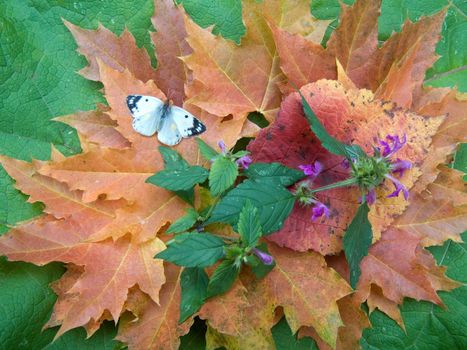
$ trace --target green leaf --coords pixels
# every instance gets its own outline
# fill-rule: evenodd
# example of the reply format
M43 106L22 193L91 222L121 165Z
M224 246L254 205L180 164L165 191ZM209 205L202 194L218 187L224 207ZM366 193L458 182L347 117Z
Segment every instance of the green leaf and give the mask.
M184 232L191 228L195 224L198 219L199 215L196 210L192 208L188 208L185 215L170 225L166 232L167 234Z
M190 165L179 153L172 149L173 148L163 146L159 146L159 151L162 157L164 162L164 166L166 170L175 170L184 169L190 166Z
M206 333L207 329L206 322L195 316L194 323L190 329L189 333L181 337L180 338L180 346L178 350L206 350Z
M159 146L159 150L164 162L165 170L174 171L180 170L186 179L186 169L191 167L183 158L179 153L168 147L163 146ZM192 205L194 202L194 189L192 188L196 183L187 189L183 190L174 190L175 193L181 198L188 203ZM151 181L156 181L153 175L145 181L157 185L157 184ZM167 177L167 173L163 179L163 183L167 183L171 182ZM179 179L178 183L182 182L182 187L184 182ZM203 173L199 169L198 174ZM166 187L160 186L168 189L170 189Z
M202 138L197 137L195 138L198 145L198 147L202 155L206 160L210 161L212 160L220 154L201 139Z
M318 350L315 341L309 337L304 337L298 340L297 335L293 334L291 329L287 322L285 317L284 316L271 330L274 341L275 342L276 350Z
M266 276L275 266L275 261L270 265L266 265L261 262L261 260L254 255L252 255L248 257L250 258L254 258L257 263L252 263L254 264L249 263L248 265L250 266L253 273L255 274L256 278L260 279ZM260 250L269 254L269 251L266 244L265 243L261 243L257 248Z
M186 268L182 271L180 284L181 286L181 293L180 316L179 323L183 322L188 318L199 310L207 296L207 288L209 280L207 275L204 269L195 267L196 268Z
M321 142L322 146L330 152L334 154L346 157L348 159L356 158L360 156L366 156L363 150L357 145L348 145L339 141L329 134L317 117L308 103L300 91L298 91L301 97L304 112L310 125L311 129Z
M220 238L209 233L186 233L178 235L171 241L166 249L155 256L155 258L163 259L180 266L189 267L207 267L212 265L218 260L224 256L224 241Z
M208 298L225 293L230 289L238 275L240 271L240 269L233 260L223 260L217 267L213 273L209 281L208 288L207 292Z
M73 113L78 110L94 110L96 102L105 102L100 92L101 84L84 79L76 73L86 65L85 58L76 53L76 44L72 36L62 22L63 18L85 28L96 28L99 22L115 32L121 33L126 26L133 32L139 45L151 46L149 31L152 27L150 18L153 12L153 0L135 0L130 7L125 1L109 0L104 2L43 0L38 2L17 1L2 2L0 14L1 31L0 78L0 154L27 160L33 159L49 159L51 142L62 152L68 155L77 153L81 150L76 133L73 128L61 123L51 121L52 118Z
M181 169L165 170L160 171L146 180L147 182L160 187L173 191L186 191L193 188L196 184L205 182L204 181L208 178L209 172L204 168L200 166L191 166Z
M339 0L314 0L311 4L311 9L312 15L318 19L328 20L337 18L339 16L341 8L340 5ZM344 0L343 3L348 4L352 4L355 0Z
M464 173L467 173L467 143L465 143L460 145L455 155L452 167Z
M216 1L208 0L177 0L178 3L182 3L186 10L197 24L204 28L214 25L213 32L215 34L219 34L226 38L234 41L238 44L240 44L240 39L245 33L245 28L242 17L242 8L240 0L220 0Z
M240 212L248 199L258 210L261 226L264 234L269 234L279 230L283 225L285 220L291 212L296 199L287 189L280 185L275 181L256 181L246 180L228 193L216 206L213 211L211 217L207 220L206 224L218 222L225 223L235 226L237 225Z
M287 167L279 163L253 163L244 171L247 177L252 180L269 180L276 181L280 184L284 186L289 186L293 184L306 176L302 171L298 170Z
M242 245L245 247L255 247L258 241L261 236L261 227L258 214L258 210L251 203L251 201L247 200L239 215L238 228L238 233L240 234L242 241Z
M444 265L448 267L446 275L451 278L458 280L465 285L450 292L438 292L445 306L441 307L427 302L419 302L407 298L401 308L401 314L406 328L406 332L399 327L397 323L379 311L374 311L370 317L372 328L365 329L360 343L363 349L374 350L378 349L385 350L415 349L436 350L467 349L467 339L463 330L467 329L467 320L465 316L467 312L467 268L467 243L459 243L448 240L443 246L429 248L439 265ZM467 233L463 233L463 240L467 242Z
M372 241L372 232L371 225L368 219L369 206L366 202L360 205L355 216L345 232L343 243L345 254L350 270L350 285L355 289L361 273L360 266L361 261L367 254Z
M38 215L42 212L43 205L38 202L31 204L26 202L28 197L13 187L14 182L0 165L0 235L8 230L8 227L18 222L26 220Z
M233 185L238 175L238 167L236 163L229 159L224 157L218 157L214 162L211 167L209 175L209 184L212 195L216 196L221 194Z
M37 267L31 264L19 262L7 262L3 256L0 260L0 297L1 313L0 322L1 348L6 349L41 349L53 340L55 330L49 329L42 332L42 328L49 319L56 297L53 291L49 288L49 284L60 277L64 271L63 267L59 264L50 264L43 267Z
M59 338L42 349L44 350L67 350L71 349L88 350L113 350L122 348L122 344L114 339L117 334L117 330L115 326L112 322L106 321L101 326L97 332L91 337L87 338L86 330L82 327L73 329L67 332Z

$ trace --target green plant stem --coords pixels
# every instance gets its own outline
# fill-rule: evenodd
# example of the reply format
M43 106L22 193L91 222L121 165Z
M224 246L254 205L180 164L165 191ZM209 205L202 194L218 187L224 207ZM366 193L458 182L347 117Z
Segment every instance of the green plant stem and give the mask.
M231 241L234 242L238 241L238 238L222 235L216 234L215 232L215 235L225 240Z
M357 179L353 178L348 178L348 179L341 181L328 185L313 189L310 190L310 193L315 193L323 191L340 187L344 187L356 184L357 183Z
M221 195L217 195L213 200L213 202L206 215L204 216L202 221L204 222L205 221L209 218L216 205L220 199Z

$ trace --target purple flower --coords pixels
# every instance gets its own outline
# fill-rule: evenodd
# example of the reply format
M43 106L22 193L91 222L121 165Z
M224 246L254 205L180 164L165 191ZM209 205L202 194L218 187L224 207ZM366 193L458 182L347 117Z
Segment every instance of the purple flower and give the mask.
M306 175L313 179L315 179L319 174L322 170L323 168L322 164L318 161L316 161L312 164L306 165L299 165L299 169L301 169L304 173Z
M396 197L397 197L402 190L403 194L403 195L406 201L407 199L408 201L409 193L406 187L394 177L388 174L386 174L385 177L390 180L392 181L392 182L395 187L395 191L388 195L387 198Z
M226 155L227 151L226 146L224 142L221 139L218 143L218 145L224 155L225 153Z
M366 195L366 202L370 205L374 204L376 200L376 192L374 188L371 188Z
M400 176L403 176L405 170L408 170L412 168L412 164L410 161L404 160L398 158L393 162L391 164L391 169L392 173L396 173Z
M383 157L389 158L391 156L399 150L405 145L406 141L406 136L405 133L401 141L398 135L387 135L386 137L386 141L381 140L379 142L382 147L382 148L381 152Z
M261 260L263 264L268 265L272 265L274 261L273 257L270 255L256 248L253 248L252 250L255 255Z
M316 201L314 206L312 210L312 216L311 220L313 221L317 221L316 220L324 215L327 219L329 216L329 210L327 206L320 202Z
M252 159L247 155L245 155L236 160L237 165L238 165L245 169L248 169L249 165L252 163Z

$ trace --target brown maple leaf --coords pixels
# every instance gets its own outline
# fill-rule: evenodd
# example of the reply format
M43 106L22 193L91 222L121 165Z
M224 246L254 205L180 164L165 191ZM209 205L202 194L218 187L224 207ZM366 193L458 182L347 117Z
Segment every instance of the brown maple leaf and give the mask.
M126 308L131 311L134 315L125 315L120 323L117 339L127 344L132 349L178 349L180 342L179 337L189 332L192 321L189 320L181 325L178 324L180 301L180 277L181 269L171 264L165 264L165 270L166 282L160 292L160 300L159 305L142 293L137 290L129 298Z

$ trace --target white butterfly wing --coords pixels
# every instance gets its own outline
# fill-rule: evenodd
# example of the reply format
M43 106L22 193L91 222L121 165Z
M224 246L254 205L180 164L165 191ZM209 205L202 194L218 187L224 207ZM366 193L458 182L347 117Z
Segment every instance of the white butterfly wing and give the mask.
M158 133L157 137L160 142L169 146L173 146L177 144L181 141L182 137L180 133L176 123L174 122L173 117L168 111L161 121L162 122L162 126Z
M161 118L164 108L164 103L159 99L151 96L137 95L129 95L127 98L127 105L133 117L132 125L135 131L145 136L153 136L161 127Z
M172 106L169 110L168 113L175 123L181 136L185 138L197 135L203 133L206 129L205 125L190 113L182 108L176 106Z

